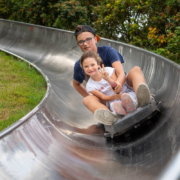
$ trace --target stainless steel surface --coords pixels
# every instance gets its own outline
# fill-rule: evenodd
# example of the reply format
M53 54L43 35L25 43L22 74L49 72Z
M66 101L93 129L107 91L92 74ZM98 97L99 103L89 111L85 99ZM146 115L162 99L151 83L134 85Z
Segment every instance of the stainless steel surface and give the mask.
M170 180L168 179L179 180L180 178L180 165L179 167L180 161L180 151L172 160L169 164L167 168L166 168L162 174L162 176L158 179L161 180Z
M86 179L99 180L151 180L158 179L163 172L165 168L179 150L180 143L180 133L179 129L180 123L180 100L179 81L180 69L178 65L162 57L142 49L118 42L105 39L101 39L98 45L110 45L119 51L123 56L125 61L124 68L127 73L131 67L137 65L141 67L152 94L156 94L156 101L161 100L163 108L162 112L155 120L154 126L144 133L138 132L139 136L132 140L125 140L117 139L113 141L108 140L103 137L103 128L99 126L91 113L86 109L82 103L82 98L74 89L72 85L73 71L74 62L79 59L81 52L78 48L72 32L10 21L0 19L0 48L24 58L39 68L49 81L49 88L45 98L30 116L25 117L18 125L12 126L1 132L0 147L0 176L2 180L51 179L75 179L82 180Z

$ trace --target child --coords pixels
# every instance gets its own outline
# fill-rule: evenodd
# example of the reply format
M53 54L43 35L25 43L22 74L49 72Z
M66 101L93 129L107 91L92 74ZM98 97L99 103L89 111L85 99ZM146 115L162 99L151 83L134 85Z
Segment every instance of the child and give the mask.
M106 67L104 68L103 62L99 56L98 54L91 50L89 50L84 53L81 57L81 59L80 64L83 69L85 73L85 77L87 82L86 86L87 92L92 94L100 99L104 101L106 101L106 106L116 115L121 115L121 116L125 115L130 112L135 110L137 105L136 95L134 91L128 86L126 81L122 86L122 90L120 94L117 94L112 90L111 85L116 82L117 78L114 71L114 68L110 67ZM106 125L110 125L114 122L108 122L107 120L103 121L103 120L98 118L98 120L102 123L106 122ZM101 63L103 68L101 70ZM116 120L118 119L117 117Z

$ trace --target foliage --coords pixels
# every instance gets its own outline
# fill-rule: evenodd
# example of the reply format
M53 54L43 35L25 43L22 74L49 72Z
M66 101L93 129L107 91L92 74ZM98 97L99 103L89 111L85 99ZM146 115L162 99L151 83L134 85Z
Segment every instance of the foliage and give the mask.
M95 0L97 1L91 0L46 0L48 1L40 0L0 0L0 17L6 19L8 18L13 20L36 24L58 28L69 30L74 30L78 24L88 24L95 28L98 35L107 38L120 41L144 48L158 53L173 60L178 58L177 51L179 51L175 48L176 42L175 40L179 38L178 28L180 25L180 0Z
M13 20L26 22L41 25L59 28L63 29L74 30L75 27L79 24L88 24L92 18L91 16L87 16L87 13L91 11L92 13L92 5L84 6L90 2L88 1L80 0L82 1L74 0L67 1L61 0L50 0L46 1L40 0L26 0L26 2L22 1L14 1L10 3L14 5L11 7L12 13L9 17L9 19Z
M180 26L179 26L177 27L176 27L174 32L173 34L170 30L169 33L167 35L167 46L164 48L159 48L156 50L154 52L164 56L180 64Z
M180 0L115 0L106 0L101 2L98 6L94 8L94 13L98 14L98 18L95 23L96 30L99 35L108 38L121 41L153 51L171 59L177 62L179 57L179 50L177 45L178 43L179 33L178 26L180 26Z
M54 24L53 25L54 27L64 29L70 30L74 30L77 25L82 24L87 24L91 26L95 25L94 24L93 22L95 21L97 17L96 14L93 13L93 8L101 1L99 0L93 1L95 0L74 0L66 1L60 0L53 6L57 8L58 16L56 19Z
M151 28L150 26L149 31L148 36L147 36L151 45L154 46L159 46L159 47L163 45L165 43L166 43L167 38L166 38L164 34L160 35L162 34L159 35L159 30L155 29L157 28Z
M8 19L12 12L11 12L13 5L14 4L10 1L12 0L5 0L7 1L3 0L0 0L0 18L3 18Z
M96 15L98 14L93 13L94 7L95 7L101 3L103 1L101 0L79 0L79 1L81 4L81 6L85 6L87 10L87 21L86 21L88 25L89 25L93 27L94 25L94 21L96 21L98 16Z
M141 39L144 37L147 31L147 15L142 13L142 9L140 5L141 4L139 0L119 0L115 1L111 0L105 0L107 1L102 1L102 3L96 7L94 9L94 13L99 14L98 19L95 23L95 26L100 36L106 37L112 39L118 40L129 43L133 40L134 37Z
M53 8L53 6L54 0L49 1L37 0L32 0L27 3L24 3L16 1L14 2L13 13L10 18L17 21L21 21L36 24L50 26L52 27L55 16L55 12ZM49 13L50 12L52 13Z
M78 1L73 0L69 1L65 1L59 0L60 1L53 6L55 7L58 14L59 14L55 20L55 22L53 25L54 27L63 29L74 30L77 25L80 24L86 24L87 22L87 9L85 6L81 6L80 2Z

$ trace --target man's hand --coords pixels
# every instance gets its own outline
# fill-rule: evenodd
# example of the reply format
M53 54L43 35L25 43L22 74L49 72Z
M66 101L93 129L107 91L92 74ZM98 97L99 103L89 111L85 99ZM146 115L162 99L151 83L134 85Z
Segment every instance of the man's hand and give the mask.
M116 80L117 86L116 85L115 90L112 90L117 94L121 93L122 89L122 85L118 82Z
M100 71L102 75L103 79L105 79L107 82L109 78L109 73L105 71L104 64L102 64L102 68L100 68Z

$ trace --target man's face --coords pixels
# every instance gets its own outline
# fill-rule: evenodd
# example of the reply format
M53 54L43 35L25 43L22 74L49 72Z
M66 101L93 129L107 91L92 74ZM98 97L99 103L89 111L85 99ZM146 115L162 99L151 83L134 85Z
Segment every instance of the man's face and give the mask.
M78 44L78 45L83 52L90 50L94 50L92 51L97 52L97 48L96 46L97 40L96 35L95 37L92 33L88 32L84 32L80 33L77 37L77 42ZM84 41L83 43L78 43L79 42L81 42Z

